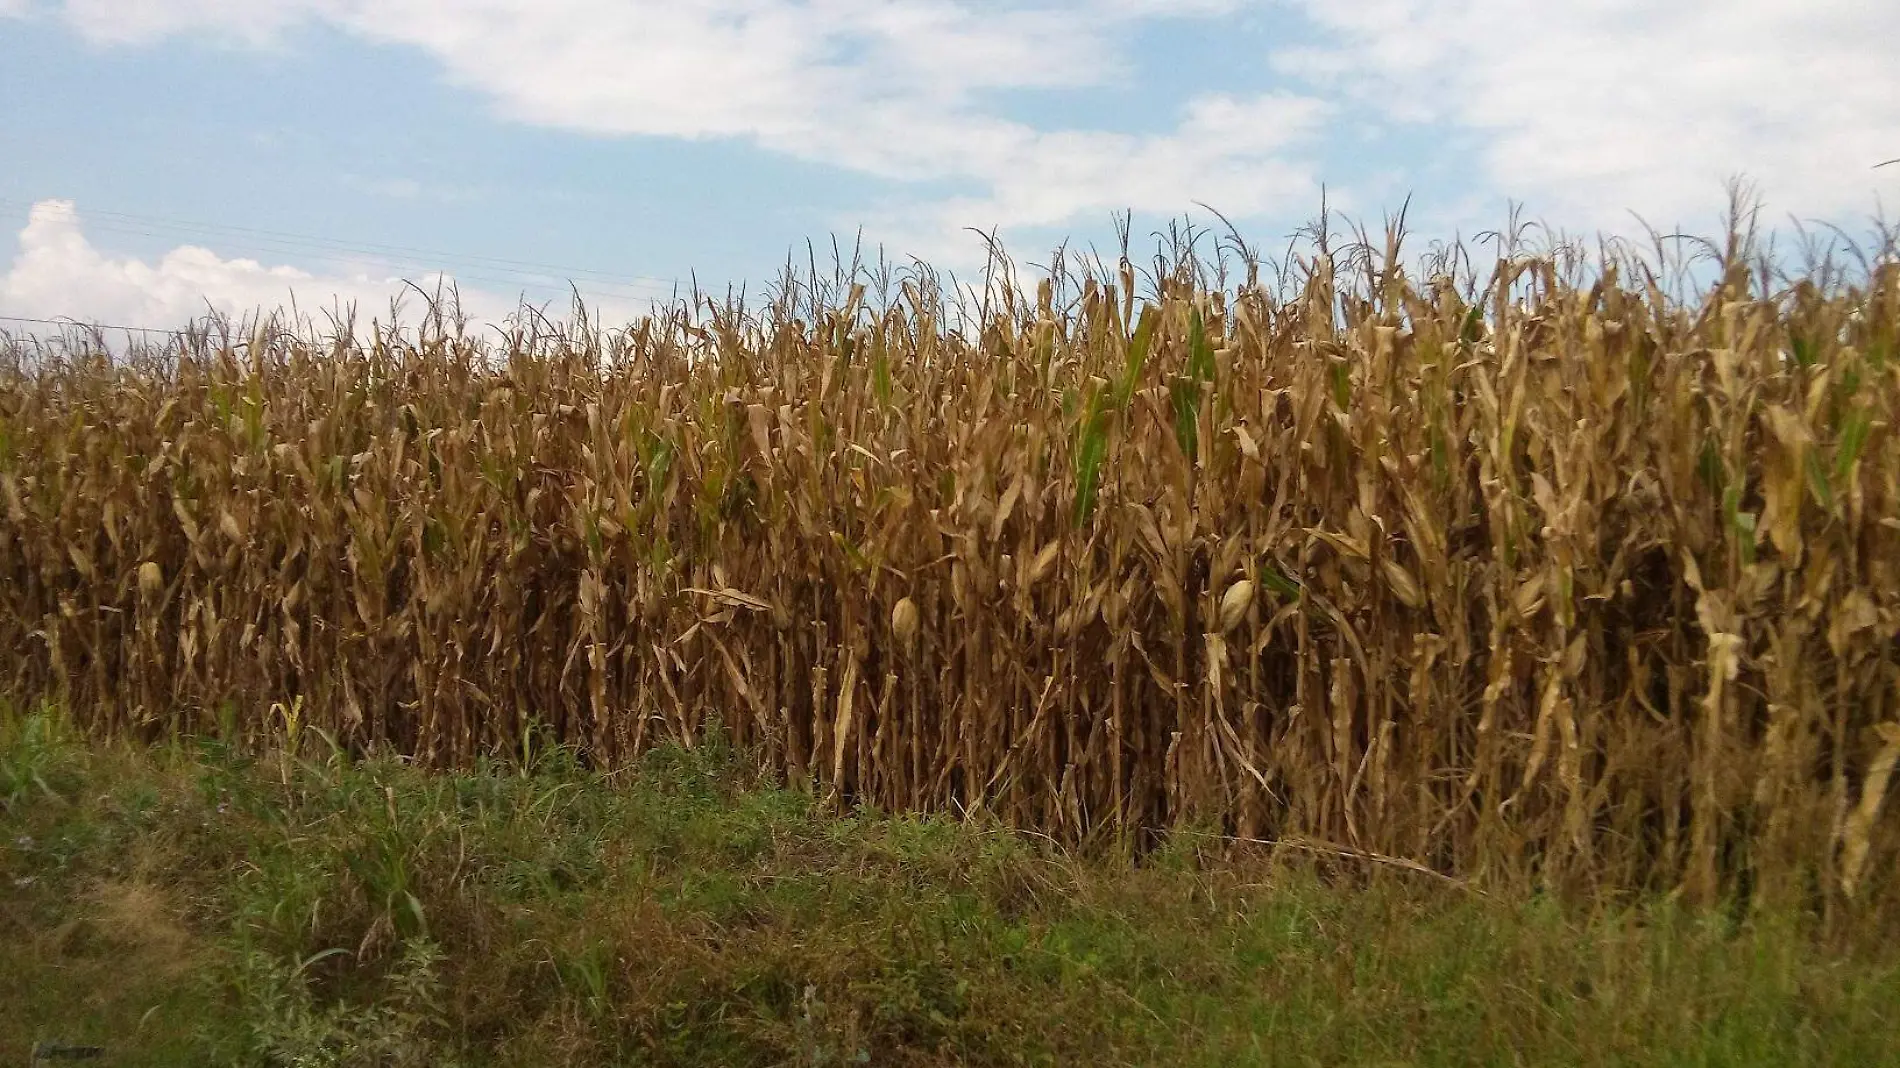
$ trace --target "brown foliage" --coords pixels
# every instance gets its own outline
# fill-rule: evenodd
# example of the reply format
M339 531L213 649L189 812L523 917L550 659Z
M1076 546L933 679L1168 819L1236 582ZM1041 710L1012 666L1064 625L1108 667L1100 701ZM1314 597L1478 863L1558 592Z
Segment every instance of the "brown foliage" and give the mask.
M1254 284L1222 289L1182 260L1137 314L1130 271L1043 286L1033 303L1006 284L959 321L928 273L908 279L875 311L863 291L788 290L759 315L707 302L612 332L542 326L483 343L436 317L412 334L379 328L372 339L202 330L172 354L128 362L15 346L0 379L0 644L13 651L0 681L18 699L60 698L97 730L143 732L227 728L251 737L273 729L266 710L301 696L307 720L353 745L390 744L437 763L513 747L534 720L606 763L719 726L790 777L888 808L985 810L1065 838L1210 821L1239 836L1322 842L1462 873L1528 872L1562 885L1849 896L1891 874L1899 835L1879 810L1896 752L1900 453L1893 447L1900 266L1878 265L1860 286L1803 282L1769 295L1738 262L1696 303L1620 282L1615 262L1585 286L1554 256L1508 257L1482 287L1371 269L1348 286L1321 255L1283 301Z

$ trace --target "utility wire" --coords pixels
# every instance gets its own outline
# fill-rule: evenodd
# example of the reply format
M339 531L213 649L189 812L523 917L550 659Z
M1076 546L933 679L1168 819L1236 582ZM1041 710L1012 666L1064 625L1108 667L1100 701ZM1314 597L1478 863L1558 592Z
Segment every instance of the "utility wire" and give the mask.
M651 276L628 276L610 272L545 263L371 242L347 242L332 238L225 224L208 223L104 210L89 210L77 213L83 221L103 217L164 229L201 232L213 235L238 234L256 235L307 247L326 247L345 252L363 254L404 254L502 267L556 272L565 276L594 276L627 284L636 282L670 287L675 281ZM30 203L0 197L0 207L31 208Z
M105 210L89 210L77 213L83 226L149 237L165 237L154 229L221 238L228 244L241 245L247 250L313 255L334 260L337 253L368 258L398 257L415 265L438 269L431 261L530 274L551 272L564 278L653 293L674 293L678 281L648 276L628 276L605 271L483 255L462 254L373 242L354 242L274 230L155 217ZM32 203L0 197L0 210L31 209Z
M10 322L61 327L85 330L110 330L149 334L174 334L183 333L183 329L166 329L151 327L88 323L70 318L61 319L38 318L6 315L0 315L0 322Z
M563 280L517 274L505 276L478 270L471 271L454 264L429 263L421 260L400 261L377 255L369 266L380 266L394 273L450 275L458 281L480 283L501 288L518 287L548 291L578 289L586 296L603 299L667 299L674 291L661 289L656 285L584 281L576 285ZM343 267L363 268L364 260L351 260L336 254L241 241L220 240L216 242L223 251L300 257ZM105 232L160 238L166 236L134 227L88 221L85 225L88 232Z
M49 326L86 331L117 331L142 334L175 336L189 333L193 327L164 328L156 327L96 323L70 317L58 318L29 317L0 314L0 323L18 323L39 326Z
M376 254L365 254L374 260L376 265L413 274L444 274L462 282L480 283L504 288L517 287L547 291L567 291L571 284L565 280L523 273L508 275L479 270L466 270L452 263L433 263L418 259L398 260ZM585 280L571 286L584 296L601 299L668 299L674 291L670 283L634 283L599 282ZM216 243L225 251L295 256L347 267L362 267L364 262L351 260L326 250L312 250L274 243L221 239ZM84 223L86 230L156 238L167 236L146 229L107 222L94 222L88 219ZM297 280L284 280L294 288ZM610 287L622 290L609 292Z
M530 274L526 272L495 274L493 268L469 270L455 262L433 262L417 258L398 258L366 250L327 249L302 247L280 241L219 238L216 242L220 249L227 251L270 254L304 258L341 266L363 266L365 261L395 270L411 269L416 272L449 274L459 279L505 286L523 285L547 289L567 289L568 280ZM582 279L578 287L605 296L614 294L622 297L657 296L662 292L672 292L670 283L662 290L661 283L614 282ZM148 229L106 221L98 222L88 218L84 222L85 230L164 239L169 236ZM625 290L618 294L605 293L608 288ZM355 260L345 256L345 252L357 254Z

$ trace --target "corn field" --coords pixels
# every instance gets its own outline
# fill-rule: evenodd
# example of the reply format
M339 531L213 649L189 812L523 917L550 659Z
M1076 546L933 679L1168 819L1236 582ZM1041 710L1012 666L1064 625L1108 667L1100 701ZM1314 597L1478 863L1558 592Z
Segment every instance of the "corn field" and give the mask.
M603 765L719 730L783 776L851 804L989 814L1069 841L1186 827L1390 858L1473 879L1508 871L1587 891L1777 894L1832 903L1887 894L1900 841L1885 795L1900 746L1900 378L1900 265L1885 257L1857 278L1780 278L1730 254L1707 287L1677 298L1637 258L1506 251L1486 278L1401 269L1395 235L1384 247L1303 255L1273 286L1181 254L1135 269L1057 270L1030 291L1006 268L964 291L926 270L786 279L767 302L684 300L620 331L523 315L499 335L474 333L437 308L414 327L345 331L205 323L172 348L117 358L84 346L11 342L0 378L0 686L16 704L56 700L95 733L149 738L214 731L260 741L294 720L358 749L385 745L440 765L513 750L542 728Z

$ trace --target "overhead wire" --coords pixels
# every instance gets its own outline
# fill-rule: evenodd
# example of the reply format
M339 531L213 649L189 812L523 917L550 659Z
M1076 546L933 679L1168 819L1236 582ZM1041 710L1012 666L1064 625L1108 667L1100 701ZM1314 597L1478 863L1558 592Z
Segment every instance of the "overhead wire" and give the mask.
M127 235L161 239L179 234L215 238L225 248L238 251L303 257L360 268L364 259L390 266L453 275L454 279L508 286L522 285L543 290L581 289L583 295L609 299L622 298L668 299L678 292L679 282L650 276L625 276L603 271L498 257L452 253L376 242L353 242L273 230L171 219L105 210L88 210L78 214L85 228ZM0 210L30 209L32 204L0 196Z
M255 235L298 246L331 248L347 253L408 255L512 269L554 272L563 276L590 276L621 284L641 284L670 287L675 280L554 264L543 262L455 252L376 242L349 242L327 237L228 224L209 223L105 210L89 209L80 214L83 219L109 218L156 228L200 232L212 235ZM0 208L31 208L32 203L0 197Z
M108 330L147 334L163 334L168 335L182 333L181 329L169 329L153 327L91 323L69 318L42 318L7 315L0 315L0 322L13 322L36 325L43 325L85 330Z
M663 291L656 287L622 285L619 292L608 291L615 284L592 282L571 284L562 279L521 274L505 275L479 270L468 270L452 263L432 263L420 260L394 260L379 256L371 260L350 260L331 254L312 254L301 249L257 243L221 241L219 246L227 252L258 253L301 257L344 268L384 267L394 272L415 275L445 275L458 282L566 293L571 287L585 297L614 300L668 299L672 290ZM161 237L165 235L130 227L87 222L88 230L144 237ZM294 287L296 280L286 280Z

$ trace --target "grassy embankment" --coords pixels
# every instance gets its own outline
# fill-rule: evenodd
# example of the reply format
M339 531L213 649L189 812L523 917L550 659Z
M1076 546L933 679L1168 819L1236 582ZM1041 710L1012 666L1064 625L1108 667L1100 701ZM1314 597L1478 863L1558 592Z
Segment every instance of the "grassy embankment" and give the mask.
M1671 293L1639 257L1503 247L1488 278L1451 253L1409 276L1388 246L1315 254L1273 288L1255 263L1206 263L1187 240L1140 277L1134 265L1059 270L1027 293L1003 267L983 294L953 293L927 271L788 279L762 308L685 303L619 331L529 317L500 339L435 316L364 339L263 322L204 326L169 351L116 362L96 350L0 345L0 693L26 708L51 699L98 736L262 738L271 706L295 703L353 752L387 747L443 768L509 747L532 718L601 766L722 730L780 777L889 811L984 812L1071 844L1188 826L1393 855L1463 879L1524 878L1569 897L1678 894L1706 905L1741 893L1796 912L1899 908L1900 823L1881 815L1900 748L1900 452L1900 237L1857 274L1776 272L1737 237L1706 290Z
M499 340L441 316L361 332L207 323L169 349L115 361L93 347L0 343L0 689L18 708L61 707L88 747L53 738L47 720L9 720L0 880L0 1060L40 1035L101 1043L117 1063L1133 1063L1862 1064L1894 1061L1900 829L1889 794L1900 751L1900 236L1888 232L1855 270L1783 271L1735 232L1697 291L1630 251L1500 244L1485 277L1458 248L1403 271L1396 230L1382 247L1314 248L1273 283L1243 246L1205 257L1190 234L1145 267L1061 262L1031 293L1001 264L978 293L948 289L927 269L787 278L761 307L688 301L620 331L526 316ZM494 765L537 723L558 743L522 773Z
M1490 894L1388 865L1213 851L1189 833L1139 867L1057 850L1032 837L937 819L829 812L810 796L760 783L718 745L663 749L616 773L585 772L560 748L456 773L426 772L393 760L346 761L306 730L294 759L281 746L248 755L209 741L148 748L75 741L55 718L9 716L0 754L0 1062L19 1065L42 1039L105 1047L104 1064L1126 1064L1871 1065L1900 1062L1900 967L1872 936L1824 938L1790 920L1652 905L1577 911L1528 895Z

